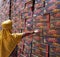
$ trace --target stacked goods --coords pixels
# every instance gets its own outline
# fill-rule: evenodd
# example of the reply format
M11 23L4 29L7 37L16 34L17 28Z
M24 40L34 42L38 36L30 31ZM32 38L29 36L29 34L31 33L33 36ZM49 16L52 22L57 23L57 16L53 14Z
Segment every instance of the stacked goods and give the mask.
M53 45L50 45L50 49L49 56L51 57L55 56L53 57L60 57L60 44L56 43L53 43Z
M59 20L60 16L60 12L58 12L54 14L51 14L51 18L50 16L51 20L50 18L51 23L50 21L51 25L50 24L51 28L54 28L52 29L56 28L55 29L60 28L59 22L60 24L60 18Z
M46 56L44 57L48 57L48 45L46 44L42 44L44 43L40 44L37 42L33 42L32 55L34 55L40 57L41 56L42 57Z
M38 15L35 20L36 27L38 27L42 29L49 29L50 23L49 21L50 17L49 19L49 14L45 14L47 15ZM43 16L44 16L44 17L43 18Z
M42 0L35 0L35 8L39 8L44 7L44 1Z
M9 1L2 1L0 6L0 24L1 24L1 22L6 21L4 20L9 19ZM0 26L0 30L1 29L1 25Z
M60 2L59 0L46 0L45 3L46 1L45 6L46 11L47 9L47 13L52 13L54 11L52 10L59 9L60 7L58 7Z
M60 56L59 53L60 52L53 52L53 54L52 56L51 52L52 54L51 49L53 50L54 48L58 48L59 50L59 46L56 47L57 46L53 46L57 43L59 45L60 41L59 43L60 38L59 40L60 36L59 37L60 33L59 30L60 32L60 11L59 7L60 9L60 4L59 0L13 0L12 2L12 6L11 11L12 9L11 13L13 13L11 15L13 23L13 29L14 27L13 31L14 30L13 32L25 32L30 31L28 32L35 30L35 29L39 29L40 31L40 33L38 34L31 35L24 38L22 40L18 45L18 55L17 53L18 57L50 57L48 56L53 57L51 56L55 57Z

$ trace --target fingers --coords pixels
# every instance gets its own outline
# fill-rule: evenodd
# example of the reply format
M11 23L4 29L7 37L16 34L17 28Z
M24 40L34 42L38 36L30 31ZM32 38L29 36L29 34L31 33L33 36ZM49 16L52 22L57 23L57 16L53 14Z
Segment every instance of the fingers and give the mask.
M33 31L35 32L33 33L39 33L39 30L37 29Z

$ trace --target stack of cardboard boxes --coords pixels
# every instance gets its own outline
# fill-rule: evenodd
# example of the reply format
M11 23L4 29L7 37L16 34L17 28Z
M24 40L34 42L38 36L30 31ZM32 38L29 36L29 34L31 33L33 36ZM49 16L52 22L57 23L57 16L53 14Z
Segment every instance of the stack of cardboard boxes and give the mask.
M35 30L35 29L39 29L40 31L40 33L39 34L35 34L33 35L27 36L24 38L22 40L18 45L17 53L14 53L16 54L18 55L16 56L19 57L60 57L60 41L59 43L60 39L60 0L12 0L11 3L11 18L13 22L13 32L25 32L30 31L28 32ZM5 20L9 18L9 8L10 4L9 6L10 1L8 0L6 1L5 1L1 7L0 12L0 19L1 21ZM14 55L13 53L13 56L10 57L15 57L17 57L15 56Z
M60 18L59 20L60 16L60 5L59 7L60 1L58 0L59 1L55 0L34 0L36 1L32 0L17 0L14 2L13 0L13 6L11 7L13 7L12 11L13 9L12 16L13 17L12 20L13 20L15 25L14 26L15 32L20 32L33 31L35 29L39 29L41 31L40 34L36 34L29 36L28 36L23 39L22 39L21 43L18 44L18 57L46 57L50 56L50 57L54 56L57 57L58 56L59 57L60 55L59 54L60 50L59 52L57 52L53 49L57 48L59 51L60 46L59 45L59 39L60 41L59 37L60 39L59 33L60 35L59 31L60 31L59 29L60 27L59 23L60 25ZM51 50L54 50L52 54ZM55 46L58 45L57 47Z

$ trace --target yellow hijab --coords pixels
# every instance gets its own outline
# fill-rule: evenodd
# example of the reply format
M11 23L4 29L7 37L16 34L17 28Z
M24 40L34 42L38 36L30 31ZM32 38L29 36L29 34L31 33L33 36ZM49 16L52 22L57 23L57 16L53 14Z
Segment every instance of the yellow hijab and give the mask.
M12 21L11 20L7 20L3 22L2 23L2 30L0 32L0 57L9 57L9 56L17 44L21 39L22 38L22 34L19 35L13 34L12 35L10 30L12 29Z

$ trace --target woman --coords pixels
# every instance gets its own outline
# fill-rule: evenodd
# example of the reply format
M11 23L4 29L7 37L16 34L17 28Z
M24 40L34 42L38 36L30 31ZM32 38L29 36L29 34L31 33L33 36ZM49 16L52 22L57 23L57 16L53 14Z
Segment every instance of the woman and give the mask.
M2 23L2 30L0 32L0 57L9 57L9 56L14 49L16 45L20 42L22 38L31 34L36 33L39 31L37 30L33 32L21 33L13 33L11 32L12 26L12 21L11 20L7 20L3 22Z

